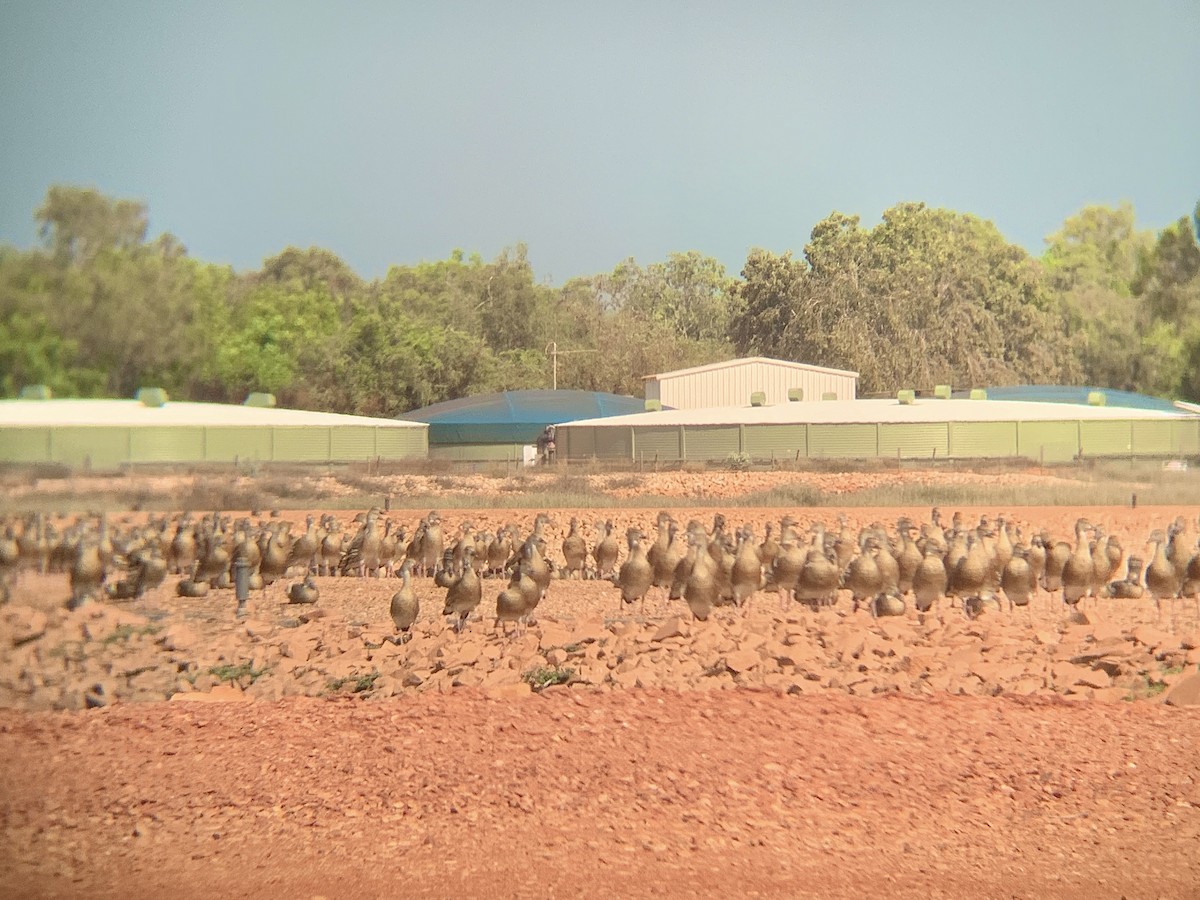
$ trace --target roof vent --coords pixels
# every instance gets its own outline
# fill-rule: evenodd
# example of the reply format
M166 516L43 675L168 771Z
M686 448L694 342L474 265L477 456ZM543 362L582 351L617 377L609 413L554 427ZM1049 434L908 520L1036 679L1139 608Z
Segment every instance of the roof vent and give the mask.
M986 389L973 388L970 392L969 398L972 400L986 400L988 395Z
M19 395L20 399L27 400L48 400L52 399L52 391L49 386L42 384L23 386Z
M660 400L654 399L646 399L644 406L646 412L658 412L662 410L662 405Z
M836 392L823 392L821 399L824 401L836 401L838 397Z
M160 387L143 387L138 389L136 399L146 407L157 408L164 406L169 401L169 396L166 390Z
M938 399L950 399L952 396L952 390L951 385L943 384L941 385L936 385L934 391L934 397Z
M915 402L915 391L910 389L898 391L897 396L898 403L902 405L913 405Z
M273 408L276 406L276 398L274 394L262 392L250 392L242 405L250 407Z
M803 401L804 397L804 389L800 386L795 388L790 388L787 393L789 402L796 402Z
M1090 406L1106 406L1106 394L1102 391L1092 391L1088 393L1087 401Z
M766 405L766 396L765 392L758 391L751 393L750 401L751 407L761 407Z

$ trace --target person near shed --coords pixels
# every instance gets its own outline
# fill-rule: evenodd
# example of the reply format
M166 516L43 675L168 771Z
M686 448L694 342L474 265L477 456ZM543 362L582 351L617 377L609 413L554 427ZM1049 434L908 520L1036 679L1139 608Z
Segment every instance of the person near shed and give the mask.
M547 425L537 440L537 447L539 457L544 464L550 464L554 462L556 454L555 431L555 425Z

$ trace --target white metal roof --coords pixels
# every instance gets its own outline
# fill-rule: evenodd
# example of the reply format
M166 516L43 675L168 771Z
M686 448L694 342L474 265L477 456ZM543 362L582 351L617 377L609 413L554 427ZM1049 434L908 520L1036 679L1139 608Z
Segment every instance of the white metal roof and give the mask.
M846 376L859 377L859 372L825 367L772 358L758 357L741 358L687 368L643 377L643 380L656 379L660 381L678 377L691 375L731 367L753 364L766 364L806 371Z
M1160 420L1193 419L1195 415L1141 409L1043 402L921 398L909 406L892 399L793 402L762 407L726 407L660 411L563 423L569 426L650 426L762 424L923 423L1004 421L1137 420Z
M172 426L365 426L395 428L428 428L426 423L299 410L226 404L170 401L160 407L146 406L134 399L72 399L26 400L0 400L0 428L10 427L114 426L121 427Z

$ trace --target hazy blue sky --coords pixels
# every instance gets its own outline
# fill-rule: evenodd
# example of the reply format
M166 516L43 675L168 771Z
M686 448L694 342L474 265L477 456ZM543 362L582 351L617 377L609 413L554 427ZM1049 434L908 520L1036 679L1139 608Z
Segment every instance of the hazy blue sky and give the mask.
M328 247L367 277L382 275L389 264L444 258L456 247L491 258L505 246L524 240L539 278L554 281L609 269L629 255L646 264L690 248L718 257L735 274L752 246L801 251L813 224L834 210L858 214L870 225L894 202L919 200L992 219L1008 238L1040 254L1043 238L1085 204L1133 202L1141 226L1155 229L1191 211L1200 195L1200 0L989 2L520 2L73 2L0 0L0 241L26 246L34 240L33 212L51 183L81 183L149 204L152 232L171 231L199 258L251 269L288 245Z

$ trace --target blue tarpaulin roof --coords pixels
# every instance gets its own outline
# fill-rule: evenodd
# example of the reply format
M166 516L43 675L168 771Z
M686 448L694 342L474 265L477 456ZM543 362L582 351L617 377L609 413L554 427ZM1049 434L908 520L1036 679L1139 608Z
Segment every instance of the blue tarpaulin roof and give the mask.
M429 444L484 443L509 443L534 444L546 425L578 420L644 412L644 401L637 398L600 392L573 390L522 390L474 396L443 402L401 414L398 419L429 423Z
M1016 386L987 387L988 399L1080 404L1088 405L1088 395L1092 392L1103 392L1106 406L1154 410L1176 413L1180 411L1172 401L1128 391L1096 387L1049 385L1020 385ZM968 396L970 392L955 392L955 396Z

